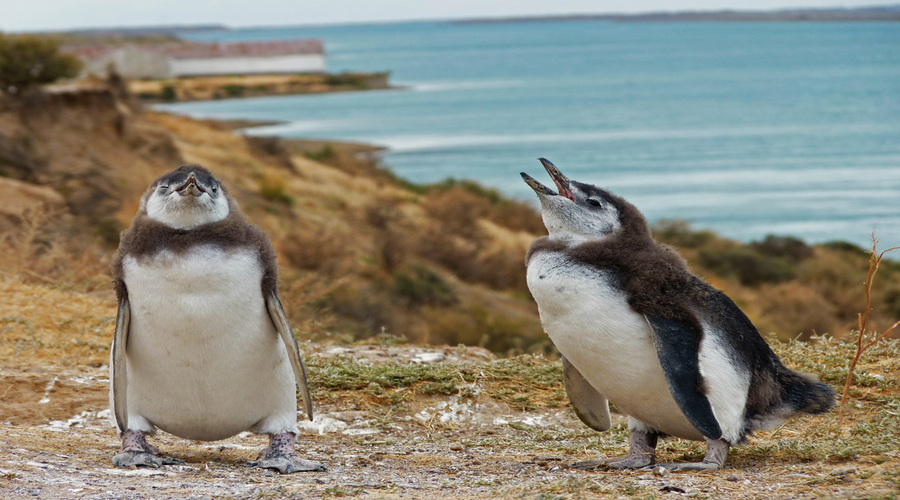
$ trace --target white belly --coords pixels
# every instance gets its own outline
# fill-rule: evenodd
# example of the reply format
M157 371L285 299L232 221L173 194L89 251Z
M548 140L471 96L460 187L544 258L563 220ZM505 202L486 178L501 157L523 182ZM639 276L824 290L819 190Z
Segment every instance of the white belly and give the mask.
M263 270L255 254L245 251L225 251L212 247L199 247L180 257L166 251L152 258L137 260L126 256L123 263L131 310L131 325L126 351L128 386L127 394L129 422L147 422L168 432L188 439L211 440L222 439L247 430L269 431L272 426L293 427L296 422L296 398L294 378L285 349L267 313L260 286Z
M664 433L688 439L703 440L703 436L691 425L678 407L669 390L653 342L650 327L643 316L636 313L628 306L624 294L614 288L609 274L562 258L559 253L541 252L532 257L527 270L528 286L538 305L543 327L560 352L576 367L590 384L625 413Z

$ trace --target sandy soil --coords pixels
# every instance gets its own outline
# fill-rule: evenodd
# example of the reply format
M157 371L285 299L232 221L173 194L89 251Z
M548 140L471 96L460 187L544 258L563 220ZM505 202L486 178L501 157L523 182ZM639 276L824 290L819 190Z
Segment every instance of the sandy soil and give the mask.
M284 475L245 466L267 442L264 437L247 434L214 443L190 442L161 432L152 440L165 453L184 460L186 464L158 469L116 469L109 462L120 445L107 408L107 374L105 366L3 369L0 378L0 498L93 499L134 498L267 498L360 496L375 498L498 498L582 498L586 497L699 498L878 498L897 492L884 478L884 471L897 466L898 453L876 464L868 460L837 465L780 456L768 460L733 454L725 470L714 472L669 472L661 469L632 471L580 471L567 467L572 462L596 457L597 441L621 452L625 450L625 434L620 423L611 433L600 434L587 430L567 407L520 411L484 395L466 399L455 396L416 397L399 412L395 407L367 407L340 397L316 403L316 420L303 423L298 445L306 457L327 464L327 472ZM494 357L482 349L406 347L318 347L312 355L323 358L339 356L365 363L485 363ZM683 460L682 454L664 444L659 447L661 460ZM702 456L703 448L696 444L687 453Z

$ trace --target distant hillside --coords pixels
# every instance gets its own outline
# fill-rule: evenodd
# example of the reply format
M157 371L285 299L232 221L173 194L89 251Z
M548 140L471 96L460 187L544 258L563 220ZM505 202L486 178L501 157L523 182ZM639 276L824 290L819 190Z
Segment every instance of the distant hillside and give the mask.
M252 221L270 233L279 256L282 298L302 338L348 339L400 336L414 342L480 345L499 353L552 352L525 284L524 253L530 242L545 231L533 206L511 200L471 182L447 182L429 186L410 185L380 166L373 148L338 143L245 137L234 133L227 125L144 110L124 88L101 86L60 88L22 100L0 99L0 226L4 243L0 248L0 271L28 283L48 285L100 296L114 303L108 267L121 231L129 225L144 189L153 179L182 163L200 163L212 169L228 186ZM815 333L842 336L855 327L857 315L865 305L862 287L869 261L866 251L844 243L810 246L792 238L774 237L747 245L695 230L681 222L665 222L654 227L655 236L678 247L698 273L733 297L764 333L774 332L780 338L806 337ZM886 326L900 317L900 263L883 263L875 290L873 324Z
M900 4L854 8L815 8L772 10L766 11L747 10L685 11L673 12L667 11L633 14L579 14L556 16L530 16L503 18L472 19L456 21L460 23L488 23L513 22L605 20L619 22L697 22L701 21L718 22L817 22L900 21Z

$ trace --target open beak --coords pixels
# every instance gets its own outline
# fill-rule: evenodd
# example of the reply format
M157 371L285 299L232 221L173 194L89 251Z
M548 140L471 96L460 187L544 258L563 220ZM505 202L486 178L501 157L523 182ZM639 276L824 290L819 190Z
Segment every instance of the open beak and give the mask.
M520 174L525 182L536 192L540 194L556 196L557 193L542 184L529 175L523 172L520 173Z
M552 162L544 158L538 158L551 177L559 191L559 195L563 196L568 199L574 202L575 198L573 193L569 187L570 183L569 179L563 174L559 170ZM557 195L557 193L540 183L524 172L521 175L524 181L534 190L539 194L550 195Z
M184 196L185 195L199 196L206 191L198 182L195 174L191 172L185 182L175 190L180 194Z

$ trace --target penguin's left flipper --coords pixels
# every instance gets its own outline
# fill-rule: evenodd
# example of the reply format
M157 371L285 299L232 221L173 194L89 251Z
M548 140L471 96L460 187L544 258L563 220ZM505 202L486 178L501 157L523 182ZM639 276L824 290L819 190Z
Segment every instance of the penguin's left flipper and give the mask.
M110 357L110 382L112 386L112 402L117 426L120 432L126 432L128 423L127 412L127 374L125 353L130 327L130 304L127 297L119 300L116 327Z
M611 426L611 418L607 398L597 391L566 358L562 356L562 362L564 378L564 387L576 414L581 421L589 427L598 431L608 430Z
M266 298L266 306L270 317L284 344L295 375L295 382L299 390L302 402L303 408L309 420L313 420L312 406L305 369L299 354L299 348L297 342L285 313L281 302L276 293L272 292Z
M701 375L699 365L699 356L702 334L696 327L686 322L650 315L644 315L653 332L653 339L669 390L678 406L689 422L709 440L722 440L722 432L706 394L705 387L706 382Z

